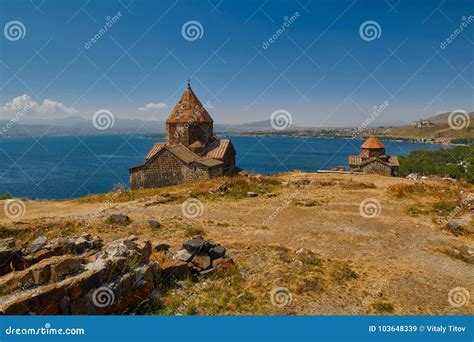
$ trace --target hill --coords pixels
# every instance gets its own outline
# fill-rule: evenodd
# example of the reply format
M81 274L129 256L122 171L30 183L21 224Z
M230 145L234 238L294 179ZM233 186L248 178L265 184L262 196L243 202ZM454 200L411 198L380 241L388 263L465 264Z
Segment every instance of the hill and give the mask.
M458 123L458 127L464 127L461 129L453 129L448 122L449 113L442 113L424 120L430 121L432 124L430 125L419 127L413 124L404 126L385 129L380 129L379 132L382 136L407 139L422 140L443 143L448 143L455 139L460 139L473 138L474 136L474 112L470 112L468 114L472 123L466 127L462 126L462 123Z
M356 314L437 315L473 315L474 307L472 301L456 307L447 302L453 288L469 288L474 282L472 251L474 247L472 212L465 208L462 195L473 192L473 186L467 183L436 180L417 181L372 175L289 173L266 178L250 177L225 178L164 188L117 192L64 201L27 201L22 219L11 220L0 211L0 238L14 237L19 241L32 241L42 234L48 238L77 236L86 233L98 236L107 243L119 237L135 236L141 240L151 240L153 246L168 244L175 252L183 241L196 234L225 245L227 255L235 261L236 269L221 276L201 276L184 280L163 290L160 299L163 307L156 311L138 312L149 314L173 314L177 308L184 308L187 314L214 315L242 314L247 315L343 315ZM125 224L109 222L110 214L126 214L131 220ZM193 210L182 210L189 197L194 198ZM454 230L445 225L447 217L459 222ZM158 229L149 226L149 220L157 220L162 224ZM280 301L275 303L274 291L281 291Z

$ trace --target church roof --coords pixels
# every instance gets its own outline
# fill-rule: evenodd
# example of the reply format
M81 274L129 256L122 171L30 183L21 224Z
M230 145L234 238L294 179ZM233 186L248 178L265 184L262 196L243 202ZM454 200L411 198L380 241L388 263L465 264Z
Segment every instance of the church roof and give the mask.
M183 94L172 110L166 122L169 123L185 123L194 122L209 123L213 123L213 120L205 108L194 93L189 83L188 84Z
M151 149L150 150L145 159L148 160L150 159L164 147L166 143L165 142L161 142L159 143L155 143Z
M380 162L384 164L388 165L392 167L398 167L400 166L399 161L397 156L389 156L387 160L386 161L381 159L381 158L376 157L368 158L364 158L360 156L349 156L348 161L349 165L352 166L359 166L373 162Z
M222 159L224 156L230 145L231 147L232 143L227 139L218 139L220 140L216 140L211 144L211 148L206 154L206 156L211 158L218 159Z
M384 144L374 135L372 135L362 144L361 148L368 149L380 149L385 148Z
M222 162L218 160L211 158L207 156L200 156L181 144L176 144L156 143L151 149L146 158L146 163L161 151L161 150L166 149L186 164L197 163L208 167L212 167L217 166L222 164Z

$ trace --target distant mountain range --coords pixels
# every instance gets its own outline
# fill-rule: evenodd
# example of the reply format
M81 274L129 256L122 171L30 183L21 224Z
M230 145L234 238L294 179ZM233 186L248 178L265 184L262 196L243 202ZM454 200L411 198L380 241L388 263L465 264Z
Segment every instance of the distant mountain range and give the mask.
M5 136L73 135L106 134L161 133L165 132L166 125L164 121L148 121L137 119L125 119L115 118L113 126L104 130L99 130L95 128L92 121L79 116L70 116L65 118L51 120L22 118L19 122L13 124L6 120L0 120L0 137ZM217 133L234 133L257 132L266 132L275 131L270 120L265 120L241 124L215 124L214 128ZM408 123L400 121L394 121L390 122L378 122L371 127L379 127L390 128L404 127ZM317 131L325 129L339 129L332 127L305 127L292 125L286 130L297 131L302 131L313 130ZM442 113L427 119L436 124L439 123L446 123L449 113ZM474 113L470 113L472 119L474 119Z

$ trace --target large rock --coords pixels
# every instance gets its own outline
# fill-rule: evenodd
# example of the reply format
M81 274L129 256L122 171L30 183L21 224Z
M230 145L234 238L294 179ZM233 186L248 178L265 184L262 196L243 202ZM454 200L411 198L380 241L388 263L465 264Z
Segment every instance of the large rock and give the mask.
M107 221L108 223L115 224L127 225L131 223L131 218L130 220L129 216L121 214L113 214L111 215L110 215Z
M175 255L174 254L174 259L177 260L186 262L190 260L193 256L192 254L185 249L180 249L182 250L177 251Z
M33 253L43 248L48 243L48 239L44 236L40 236L35 239L27 249L27 250L29 253Z
M209 249L209 255L211 258L212 259L216 259L223 258L225 255L226 250L225 250L224 246L218 245Z
M163 251L167 251L169 250L171 246L169 244L163 243L159 243L161 244L156 245L154 248L155 251L159 252Z
M193 240L189 240L183 243L183 248L185 249L192 254L196 254L200 252L204 249L206 241L202 239L191 239Z
M201 253L193 257L192 262L195 266L199 267L201 270L205 270L211 267L211 259L208 255L204 253Z
M155 229L157 229L161 227L161 223L159 221L155 220L149 220L149 224L150 228Z
M166 278L170 279L171 278L182 279L180 280L187 278L190 274L190 269L187 263L182 261L168 261L161 263L160 267L162 275Z

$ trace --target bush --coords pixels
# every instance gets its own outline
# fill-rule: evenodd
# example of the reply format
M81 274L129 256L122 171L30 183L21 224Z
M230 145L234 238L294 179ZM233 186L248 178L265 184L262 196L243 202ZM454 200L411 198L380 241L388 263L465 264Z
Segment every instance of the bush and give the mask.
M11 199L12 197L10 193L8 192L5 193L0 195L0 200L2 200Z

